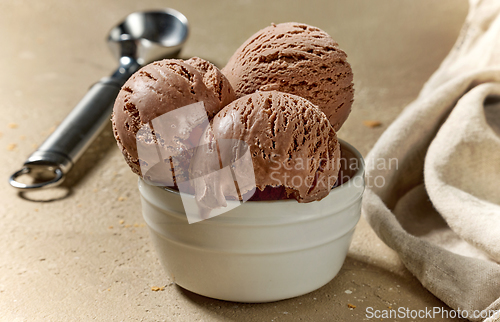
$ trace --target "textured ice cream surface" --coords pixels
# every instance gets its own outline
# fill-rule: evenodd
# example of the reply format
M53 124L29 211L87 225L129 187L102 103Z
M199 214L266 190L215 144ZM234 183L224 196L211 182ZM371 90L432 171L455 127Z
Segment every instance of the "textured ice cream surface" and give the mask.
M227 102L233 98L233 91L229 83L216 67L197 57L189 62L171 59L154 62L140 69L125 83L118 95L114 106L112 120L115 138L120 149L131 169L138 175L142 175L137 147L136 136L140 129L152 125L152 121L156 118L167 113L194 103L203 102L208 118L212 118L223 106ZM144 146L151 146L151 151L156 152L155 145L160 144L152 127L150 135L145 135ZM190 114L184 117L189 118Z
M309 101L298 96L276 91L258 91L254 93L244 96L231 103L224 108L213 118L210 135L203 137L202 143L210 142L210 137L220 140L233 140L245 142L249 148L255 176L255 186L261 191L269 187L284 187L287 196L291 197L300 202L308 202L324 198L329 192L336 182L339 169L340 149L336 133L324 113ZM222 190L215 193L224 194L224 185L219 185L217 189ZM239 194L244 195L248 192L240 186Z
M196 57L194 57L184 62L196 68L200 73L202 75L204 84L214 93L222 107L225 106L231 102L236 99L236 95L234 91L227 78L223 74L216 66L209 62L203 59Z
M351 67L347 60L347 55L330 36L319 28L299 23L283 23L278 25L274 24L257 32L238 48L227 64L222 70L232 85L238 97L260 90L276 90L300 96L309 100L316 105L324 112L336 131L338 131L350 113L354 91L352 82L353 78Z

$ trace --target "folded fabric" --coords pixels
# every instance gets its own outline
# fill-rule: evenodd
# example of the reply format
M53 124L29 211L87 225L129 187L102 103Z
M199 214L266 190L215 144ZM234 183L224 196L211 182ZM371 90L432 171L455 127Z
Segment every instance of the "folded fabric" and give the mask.
M450 53L424 87L416 100L406 108L397 119L384 133L366 158L366 175L367 183L362 210L364 215L377 234L386 244L397 252L405 265L431 293L472 321L500 321L500 0L470 0L470 10L458 40Z

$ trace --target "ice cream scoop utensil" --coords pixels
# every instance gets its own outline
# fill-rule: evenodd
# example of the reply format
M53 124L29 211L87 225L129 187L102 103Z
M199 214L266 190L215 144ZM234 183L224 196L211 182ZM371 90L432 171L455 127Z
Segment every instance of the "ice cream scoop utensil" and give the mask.
M10 184L15 188L24 189L33 189L54 186L60 184L69 170L99 133L109 120L114 101L121 87L130 76L143 65L156 59L176 57L188 36L188 25L186 17L178 11L171 9L131 13L109 33L108 44L119 61L119 67L110 77L104 78L94 85L58 127L26 161L21 169L13 174L9 179ZM23 175L31 175L35 180L33 184L23 184L16 179Z

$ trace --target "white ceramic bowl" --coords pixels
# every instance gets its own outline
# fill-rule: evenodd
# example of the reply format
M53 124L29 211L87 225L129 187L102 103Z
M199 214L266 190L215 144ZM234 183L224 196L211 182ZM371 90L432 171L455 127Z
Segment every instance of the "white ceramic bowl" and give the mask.
M352 172L350 180L335 188L322 200L309 203L299 203L294 200L266 201L249 201L230 211L216 217L193 224L188 224L180 196L176 191L149 185L139 179L139 189L142 199L143 215L150 229L152 239L161 263L176 284L195 293L218 299L241 302L269 302L298 296L315 290L328 283L339 271L345 259L355 227L360 217L361 199L364 188L364 169L361 155L355 148L341 140L342 156L358 162L358 169Z

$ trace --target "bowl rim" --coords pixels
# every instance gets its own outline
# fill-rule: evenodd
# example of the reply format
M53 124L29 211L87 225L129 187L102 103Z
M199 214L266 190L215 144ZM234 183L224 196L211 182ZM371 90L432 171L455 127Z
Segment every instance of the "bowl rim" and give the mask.
M359 167L352 177L346 182L342 184L331 189L327 196L325 198L336 191L343 190L340 188L344 188L356 178L359 177L364 176L365 164L364 158L358 150L354 146L339 137L338 139L341 149L344 147L348 148L360 162ZM282 200L272 200L250 201L245 201L245 203L251 203L258 202L259 204L272 203L274 204L279 203L283 203L298 202L294 199L286 199ZM180 196L180 192L169 187L163 187L155 186L167 192ZM144 181L141 177L138 179L143 180L146 185L148 183Z

